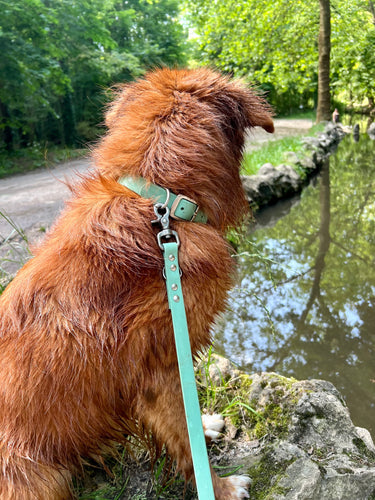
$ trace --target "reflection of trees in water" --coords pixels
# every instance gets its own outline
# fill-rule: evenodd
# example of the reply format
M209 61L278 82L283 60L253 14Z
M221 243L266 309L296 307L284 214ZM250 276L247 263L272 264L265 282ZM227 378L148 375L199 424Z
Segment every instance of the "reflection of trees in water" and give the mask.
M321 172L318 189L310 189L303 193L301 204L272 228L258 231L252 235L247 250L250 256L242 258L241 285L233 293L227 318L219 328L217 337L219 348L250 370L274 370L301 378L327 378L343 391L354 414L365 412L370 420L370 412L375 410L375 382L374 356L375 310L374 303L375 285L374 255L375 243L375 154L372 142L361 139L359 145L347 138ZM265 261L254 256L254 243L257 250L270 259ZM274 327L273 332L267 315L271 317ZM371 428L373 418L366 426Z
M321 288L320 284L325 265L325 258L330 246L330 191L330 180L329 157L325 162L325 163L322 169L320 181L320 226L318 234L319 238L319 247L314 266L314 278L309 299L303 312L300 319L300 327L304 324L311 308L315 301L318 300L320 305L325 308L324 300L321 294Z

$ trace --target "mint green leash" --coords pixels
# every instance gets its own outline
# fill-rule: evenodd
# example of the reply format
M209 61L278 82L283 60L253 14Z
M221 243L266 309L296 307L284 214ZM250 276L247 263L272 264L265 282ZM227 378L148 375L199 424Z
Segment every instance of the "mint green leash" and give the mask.
M180 376L183 397L190 444L197 488L199 500L215 500L203 428L197 391L186 316L180 278L180 270L178 260L178 242L162 243L165 268L165 275L169 306L171 311Z
M152 199L158 203L153 206L157 219L151 222L161 224L162 229L156 236L164 257L164 276L166 283L169 308L171 312L181 384L188 432L198 495L200 500L215 500L210 469L207 452L197 391L187 322L181 284L181 273L178 258L178 250L180 243L177 232L169 228L169 216L178 220L203 223L207 222L207 216L199 207L195 201L183 195L177 195L162 187L148 182L141 177L121 177L118 182L143 197Z
M169 228L169 209L157 203L154 208L162 229L157 236L159 246L163 252L164 260L164 275L166 282L168 301L171 312L180 376L187 425L198 496L200 500L215 500L210 469L207 452L196 385L186 314L181 285L181 273L178 258L179 239L177 233ZM173 237L175 241L162 242L165 239L170 240ZM160 209L166 210L164 214L160 214Z

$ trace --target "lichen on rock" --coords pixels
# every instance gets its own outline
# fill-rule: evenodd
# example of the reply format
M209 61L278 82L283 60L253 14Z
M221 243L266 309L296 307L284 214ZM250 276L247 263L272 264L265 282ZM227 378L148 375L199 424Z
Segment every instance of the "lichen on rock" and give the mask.
M251 477L250 497L254 500L270 499L307 500L364 500L375 498L375 448L370 435L365 429L357 428L351 421L349 411L340 393L330 382L319 380L298 381L292 378L286 378L274 373L246 374L232 366L234 378L228 380L229 365L215 356L211 356L210 366L226 366L225 398L220 401L237 401L238 405L228 406L227 423L237 428L235 439L227 440L220 453L216 449L215 460L219 464L230 462L231 466L242 465L242 471Z

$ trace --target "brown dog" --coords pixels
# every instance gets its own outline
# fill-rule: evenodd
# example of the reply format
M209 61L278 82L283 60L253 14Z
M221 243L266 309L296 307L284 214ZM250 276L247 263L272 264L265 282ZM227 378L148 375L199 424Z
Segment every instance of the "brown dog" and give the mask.
M238 224L247 209L239 175L245 128L259 125L272 133L273 126L268 105L243 85L206 69L188 71L162 69L149 74L143 79L121 89L107 114L108 133L95 150L96 173L83 179L56 225L3 294L0 306L0 500L71 499L70 476L81 466L81 457L96 457L126 434L151 431L157 444L164 444L186 478L194 477L185 422L171 319L162 272L163 261L150 220L155 219L152 200L140 196L117 182L124 175L141 176L151 182L193 199L209 218L207 224L175 220L172 224L181 239L180 258L183 275L182 280L192 351L196 353L209 345L211 325L216 314L224 309L233 269L224 235L227 228ZM216 499L224 500L246 498L247 479L240 476L222 479L212 473Z

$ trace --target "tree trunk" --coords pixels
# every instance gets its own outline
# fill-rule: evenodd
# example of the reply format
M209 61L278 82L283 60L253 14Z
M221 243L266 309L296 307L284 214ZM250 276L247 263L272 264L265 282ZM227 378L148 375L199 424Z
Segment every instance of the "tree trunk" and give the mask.
M369 128L371 124L375 121L375 99L373 95L368 95L369 105L370 108L369 117L367 124L367 129ZM375 28L375 6L372 0L369 0L369 9L372 15L372 21Z
M12 129L9 125L10 118L8 109L6 105L0 101L0 148L4 143L5 150L9 152L14 149Z
M327 120L330 120L331 114L330 81L330 67L331 31L330 8L330 0L319 0L320 6L320 16L319 37L318 41L319 49L318 87L317 123Z
M372 15L373 19L372 20L374 25L375 23L375 8L374 4L372 0L369 0L369 9Z

